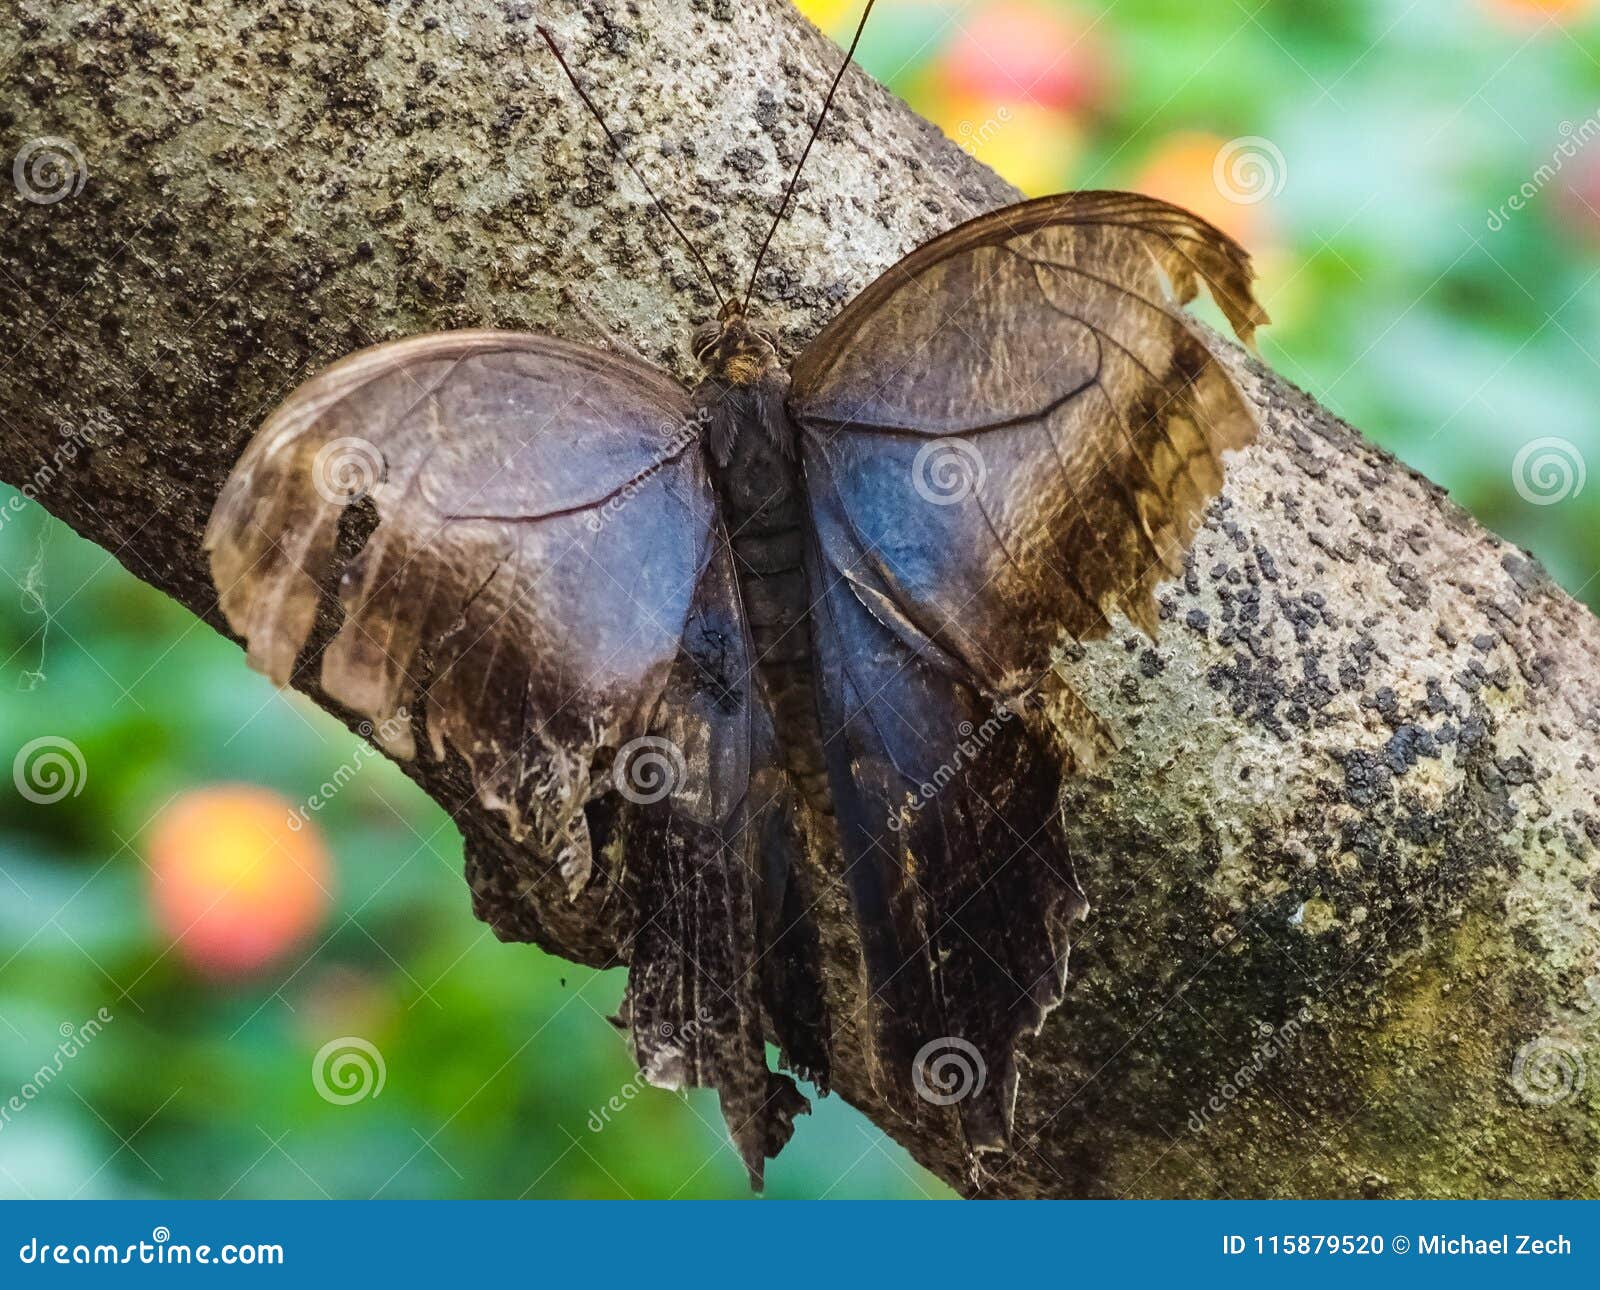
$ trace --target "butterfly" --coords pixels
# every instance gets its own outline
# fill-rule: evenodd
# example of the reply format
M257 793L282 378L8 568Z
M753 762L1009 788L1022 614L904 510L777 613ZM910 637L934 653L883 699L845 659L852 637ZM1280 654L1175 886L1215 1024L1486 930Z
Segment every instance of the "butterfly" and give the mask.
M713 1087L754 1187L808 1105L789 1073L826 1088L833 1054L860 1042L877 1098L903 1118L955 1115L973 1160L1008 1143L1018 1080L1016 1048L1062 999L1070 928L1086 911L1058 805L1063 778L1090 768L1114 741L1061 667L1083 643L1130 624L1154 634L1157 585L1175 572L1222 479L1222 456L1254 438L1257 415L1184 307L1204 287L1244 341L1265 321L1246 251L1195 214L1134 193L1075 192L1007 206L934 238L869 284L789 365L751 307L752 287L689 337L704 377L691 390L648 363L546 335L477 329L401 339L350 355L298 388L258 429L219 496L205 539L223 612L267 677L288 684L334 574L343 621L321 655L321 684L399 757L459 758L482 805L498 813L530 863L557 868L572 898L599 888L625 908L627 984L620 1015L645 1078L656 1085ZM816 905L842 884L861 949L856 981L825 981ZM475 909L509 939L525 925L526 875L471 862ZM346 524L357 501L374 517L353 540Z

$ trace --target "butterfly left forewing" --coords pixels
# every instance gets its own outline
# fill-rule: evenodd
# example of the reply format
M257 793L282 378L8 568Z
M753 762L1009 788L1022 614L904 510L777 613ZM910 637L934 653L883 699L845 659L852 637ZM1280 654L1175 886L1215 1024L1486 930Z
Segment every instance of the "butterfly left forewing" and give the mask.
M242 456L217 503L206 539L223 614L245 640L253 662L281 685L291 678L331 581L337 580L342 622L320 657L323 689L369 721L373 737L402 759L417 756L414 729L435 760L460 762L479 801L502 816L514 846L468 855L475 910L504 939L548 940L549 902L578 901L587 914L622 903L634 1048L648 1077L670 1085L716 1087L754 1183L804 1103L790 1083L766 1071L762 1014L769 967L798 953L767 913L768 888L781 891L784 869L760 844L791 827L792 798L778 763L765 696L749 662L748 640L690 398L662 371L548 336L482 331L427 336L362 350L305 383L268 419ZM370 532L351 524L340 538L354 505L371 508ZM789 1030L786 1047L814 1052L817 1041Z
M434 757L460 756L480 799L504 816L510 834L559 862L574 887L588 880L591 858L581 810L597 789L600 754L632 733L655 703L674 659L715 519L715 501L691 434L692 408L685 393L659 370L545 336L493 331L462 331L390 342L351 355L303 384L268 418L241 456L217 502L206 536L221 609L246 642L251 662L278 684L287 683L319 609L323 585L336 574L342 622L320 659L321 682L332 697L365 717L389 749L410 758L414 725L423 726ZM359 509L375 520L348 557L336 550L341 526Z

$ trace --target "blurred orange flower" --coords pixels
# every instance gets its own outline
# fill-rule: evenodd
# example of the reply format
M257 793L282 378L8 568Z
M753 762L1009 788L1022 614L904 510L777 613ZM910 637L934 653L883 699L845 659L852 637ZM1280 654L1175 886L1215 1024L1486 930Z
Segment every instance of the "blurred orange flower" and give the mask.
M1084 132L1075 120L1064 113L1027 102L1015 103L937 94L921 109L959 146L1030 197L1058 191L1066 186L1083 148Z
M1593 0L1483 0L1488 8L1501 16L1523 21L1537 22L1549 19L1562 24L1574 21L1588 13L1593 7Z
M249 785L220 785L184 792L163 809L147 839L151 902L157 924L189 965L206 974L225 977L252 973L275 961L320 926L329 904L332 876L328 853L316 826L295 812L292 804L271 790Z
M984 6L963 21L941 59L942 78L949 94L962 98L1035 105L1075 113L1089 112L1102 107L1113 83L1107 53L1091 27L1063 12L1059 6L1034 3L1007 3Z
M1283 156L1269 140L1257 138L1224 139L1220 136L1196 131L1171 134L1157 144L1129 186L1140 192L1163 199L1198 214L1254 252L1263 251L1271 240L1270 203L1288 177Z

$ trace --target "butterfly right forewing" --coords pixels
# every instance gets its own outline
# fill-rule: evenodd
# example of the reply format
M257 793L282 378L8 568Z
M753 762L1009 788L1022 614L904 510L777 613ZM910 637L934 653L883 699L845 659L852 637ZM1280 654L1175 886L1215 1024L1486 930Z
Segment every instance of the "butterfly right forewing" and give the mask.
M968 1057L972 1082L955 1101L972 1148L995 1147L1008 1133L1018 1044L1061 999L1069 926L1083 910L1056 801L1061 775L1089 767L1110 748L1109 733L1056 666L1080 645L1127 623L1153 633L1158 621L1157 585L1174 574L1222 477L1222 455L1255 437L1256 413L1182 307L1205 285L1243 338L1267 318L1252 296L1248 256L1198 217L1153 199L1122 193L1070 193L993 212L920 247L862 292L798 359L789 406L799 424L813 531L810 564L832 787L868 970L887 1094L919 1115L943 1095L929 1086L942 1045Z

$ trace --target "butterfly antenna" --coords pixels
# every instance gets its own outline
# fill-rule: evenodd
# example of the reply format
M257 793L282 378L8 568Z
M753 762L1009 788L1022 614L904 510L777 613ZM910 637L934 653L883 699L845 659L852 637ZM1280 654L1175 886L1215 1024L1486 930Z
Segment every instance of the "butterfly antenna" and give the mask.
M585 90L568 64L549 30L540 24L538 31L581 101L598 124L614 154L620 159L647 193L657 209L685 246L705 277L720 305L725 307L726 302L709 267L700 252L627 154L599 110Z
M743 308L747 313L760 268L778 227L782 224L807 160L818 137L839 86L853 59L876 1L868 0L846 55L830 87L808 142L796 167L776 217L756 258L743 303Z

